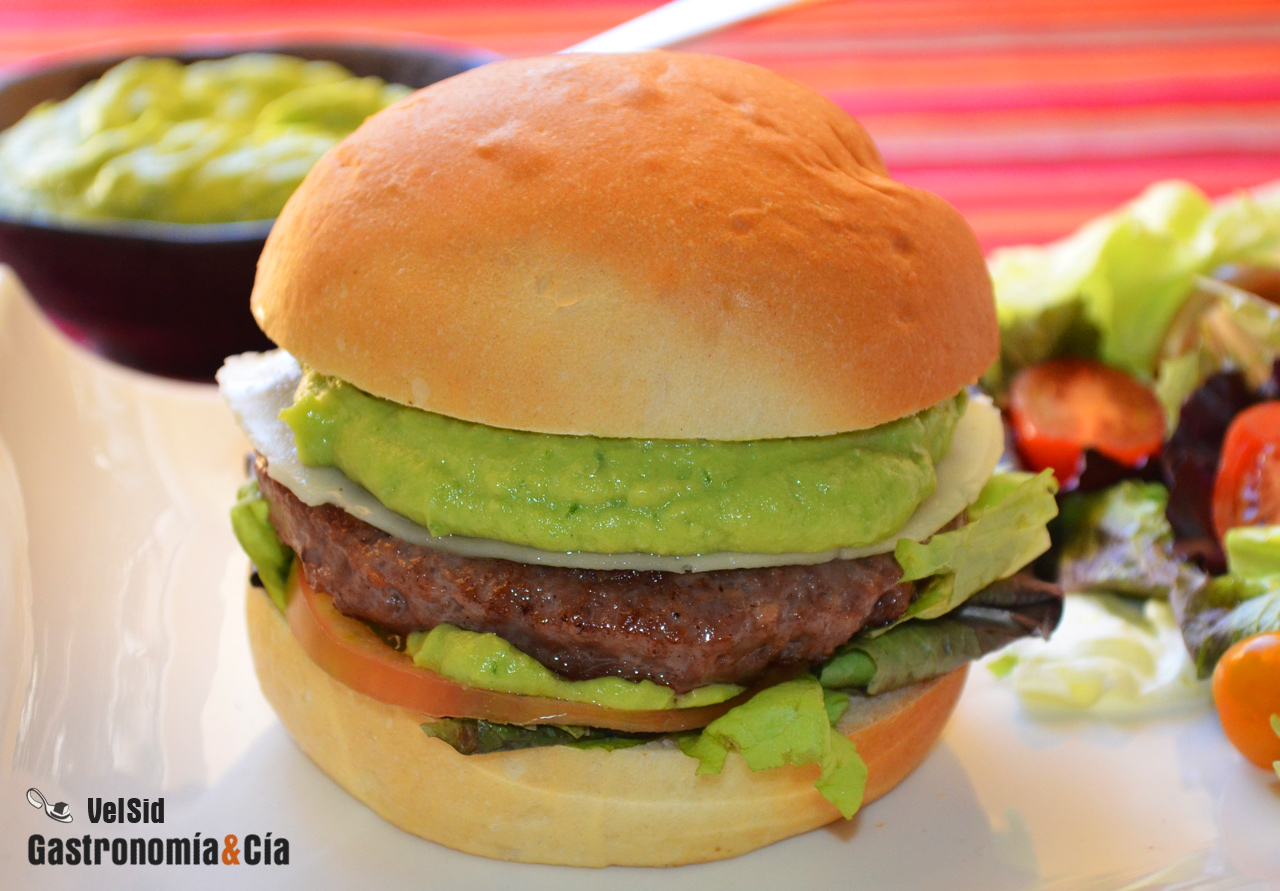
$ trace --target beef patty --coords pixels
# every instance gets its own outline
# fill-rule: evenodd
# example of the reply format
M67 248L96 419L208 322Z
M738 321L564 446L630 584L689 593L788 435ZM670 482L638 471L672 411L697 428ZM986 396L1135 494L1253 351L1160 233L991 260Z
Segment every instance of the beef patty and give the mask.
M914 584L900 581L901 568L891 554L805 565L687 573L562 568L462 556L406 542L365 523L333 505L308 506L266 474L266 460L259 455L255 470L280 539L295 550L308 583L331 596L339 611L401 634L446 623L472 631L495 633L563 677L576 680L607 676L653 681L683 692L714 682L749 684L769 668L820 663L861 629L891 622L903 613L915 594Z

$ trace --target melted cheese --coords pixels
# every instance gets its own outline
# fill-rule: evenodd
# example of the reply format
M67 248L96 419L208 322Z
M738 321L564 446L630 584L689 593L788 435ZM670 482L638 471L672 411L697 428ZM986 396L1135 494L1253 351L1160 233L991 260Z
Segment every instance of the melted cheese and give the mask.
M261 354L251 353L229 358L217 377L222 394L254 448L268 459L268 475L308 505L334 504L361 520L408 542L472 557L497 558L532 564L591 569L624 569L687 572L817 563L890 552L901 538L923 541L975 501L1002 454L1004 438L999 413L985 397L973 397L954 430L951 448L936 467L937 487L894 536L868 546L807 553L719 553L676 556L547 551L501 541L457 536L435 536L426 528L383 506L375 497L336 468L303 465L298 458L291 430L277 415L291 403L302 372L294 357L279 350Z

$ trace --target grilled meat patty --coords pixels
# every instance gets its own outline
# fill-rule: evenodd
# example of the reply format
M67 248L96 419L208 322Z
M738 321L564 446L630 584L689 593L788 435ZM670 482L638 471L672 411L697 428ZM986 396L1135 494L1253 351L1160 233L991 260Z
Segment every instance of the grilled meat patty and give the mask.
M749 684L769 668L820 663L862 628L890 623L903 613L915 594L914 584L900 581L901 568L891 554L805 565L689 573L561 568L458 555L400 540L331 505L309 507L267 475L265 458L257 457L255 470L280 539L295 550L308 583L331 596L338 611L401 634L446 623L472 631L495 633L565 678L577 680L611 675L634 681L648 679L683 692L711 683Z

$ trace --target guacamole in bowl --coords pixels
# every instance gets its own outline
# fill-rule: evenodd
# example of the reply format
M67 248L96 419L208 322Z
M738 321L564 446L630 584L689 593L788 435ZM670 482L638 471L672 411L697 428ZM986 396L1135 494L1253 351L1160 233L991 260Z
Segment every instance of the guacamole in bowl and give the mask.
M7 69L0 77L0 261L12 266L45 314L80 343L113 360L151 373L208 381L226 354L268 346L246 307L258 257L277 211L315 160L363 118L400 95L492 60L491 54L404 37L364 43L318 38L294 40L275 36L149 47L146 56L69 54L38 59Z
M407 85L389 84L375 76L359 77L335 62L268 53L246 53L222 59L202 60L186 65L172 58L134 57L121 62L62 101L44 101L0 136L0 208L44 217L132 219L179 223L220 223L273 218L319 156L371 115L412 91Z

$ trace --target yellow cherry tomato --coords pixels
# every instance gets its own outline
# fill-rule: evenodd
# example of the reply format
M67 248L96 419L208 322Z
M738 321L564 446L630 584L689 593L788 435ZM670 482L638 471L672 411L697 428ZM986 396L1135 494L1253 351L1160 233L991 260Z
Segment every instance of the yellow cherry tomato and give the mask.
M1228 649L1216 666L1213 677L1213 695L1224 732L1233 745L1251 762L1263 768L1270 768L1274 761L1280 760L1280 739L1272 730L1270 715L1280 713L1280 632L1268 632L1239 641Z

